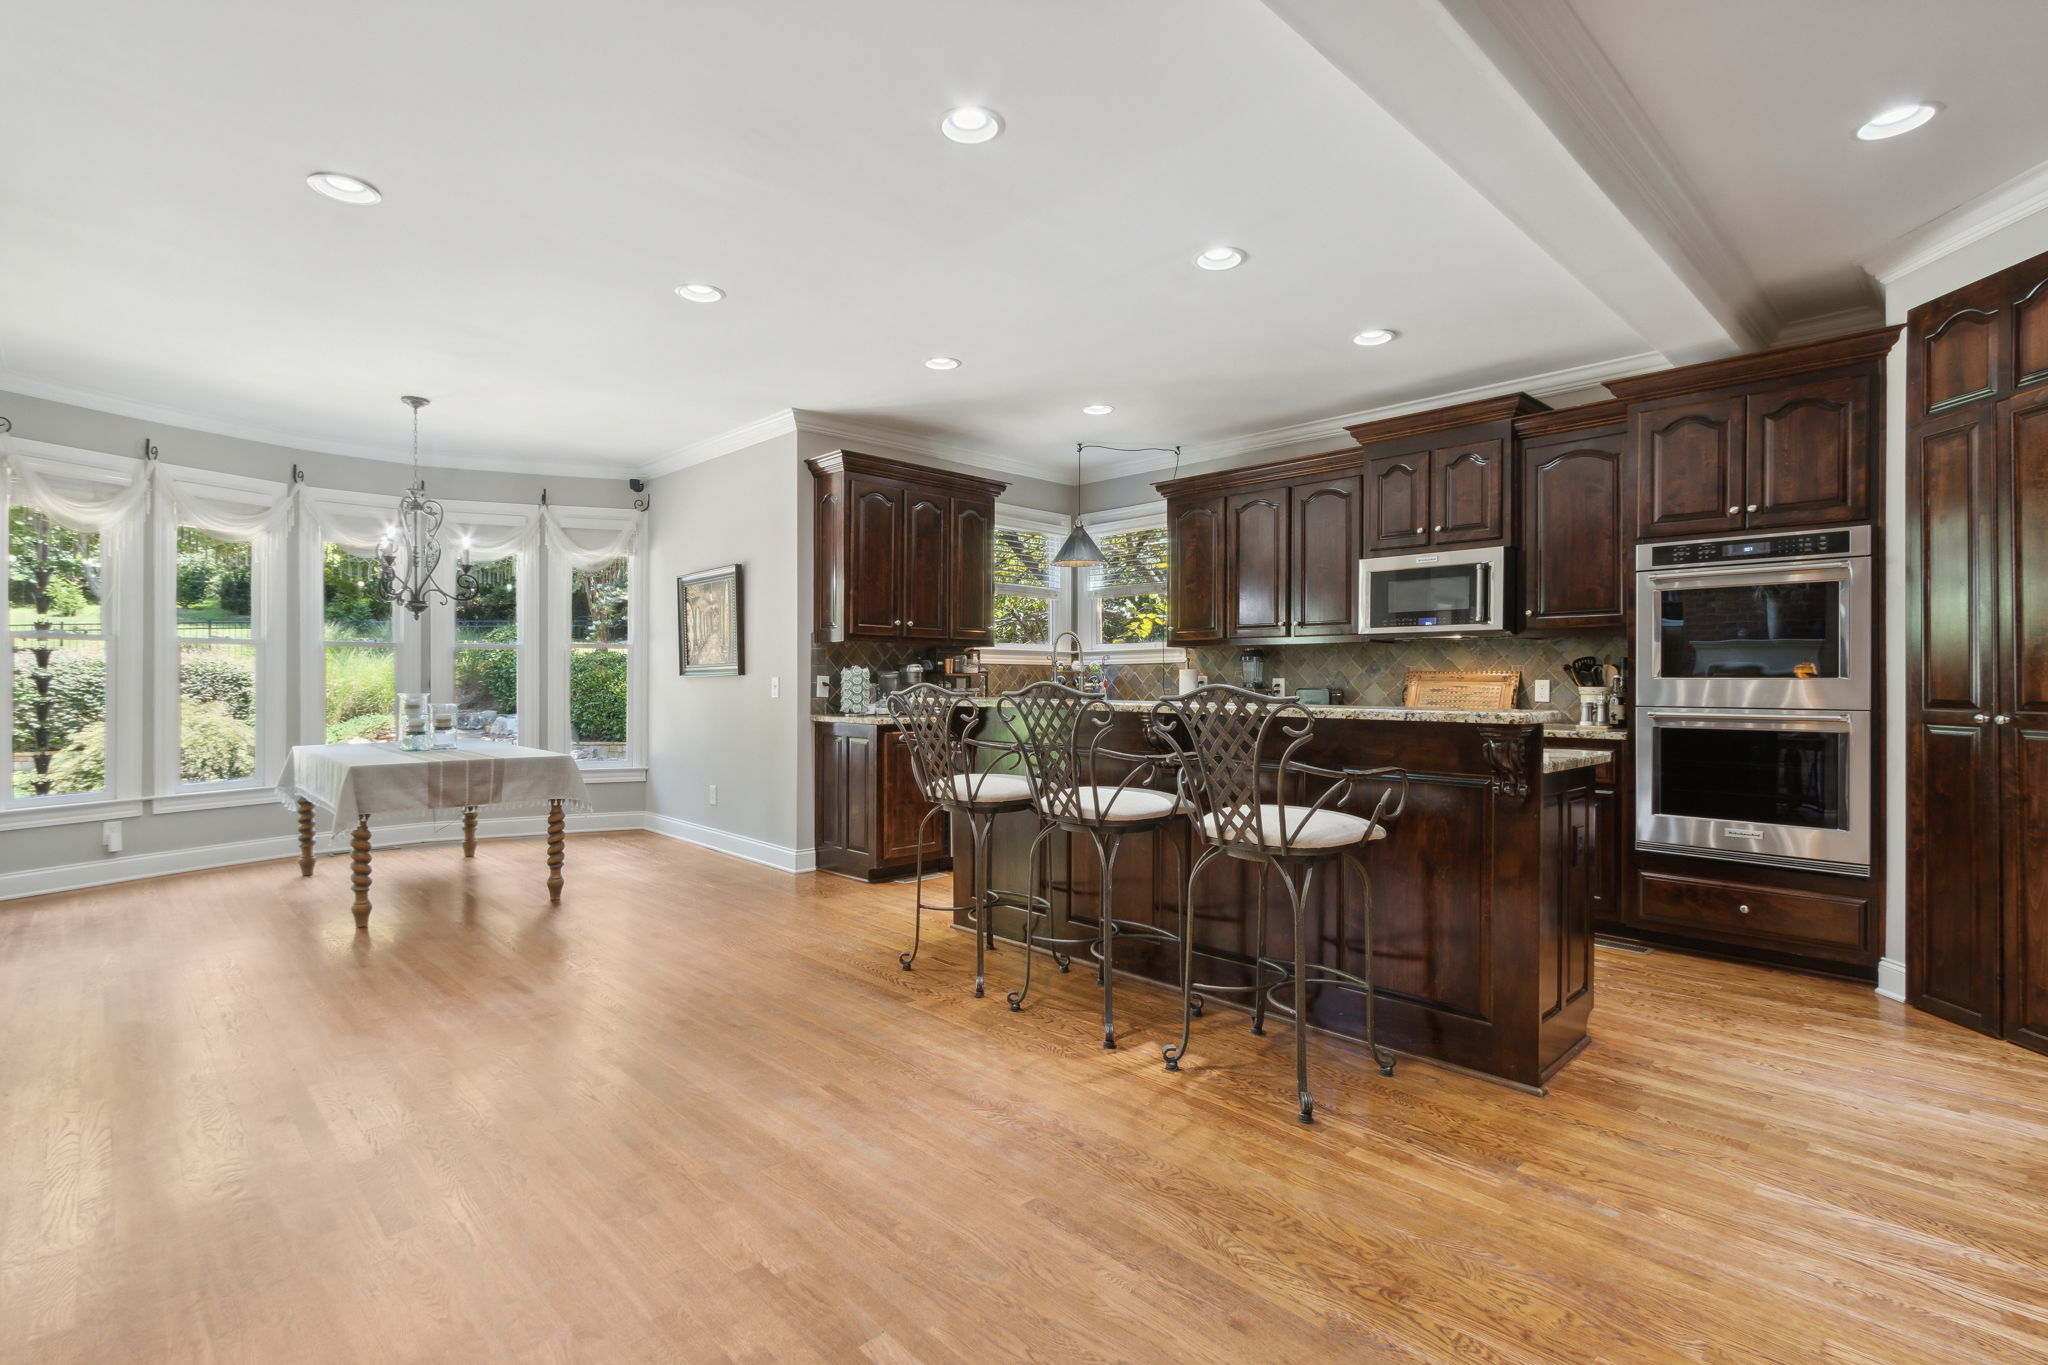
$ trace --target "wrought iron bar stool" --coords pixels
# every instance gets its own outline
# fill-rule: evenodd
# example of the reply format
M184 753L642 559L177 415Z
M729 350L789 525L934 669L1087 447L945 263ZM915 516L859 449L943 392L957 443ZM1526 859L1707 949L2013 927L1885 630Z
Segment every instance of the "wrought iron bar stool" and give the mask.
M1165 830L1185 817L1179 794L1148 787L1150 779L1177 764L1172 752L1131 753L1105 746L1116 714L1103 693L1082 691L1052 682L1041 682L1001 695L996 704L1023 759L1036 811L1044 824L1030 851L1034 869L1050 835L1057 830L1088 838L1096 853L1100 878L1097 934L1089 938L1051 938L1038 933L1050 910L1034 908L1027 921L1025 978L1022 987L1008 996L1012 1010L1020 1010L1031 986L1031 949L1087 948L1097 963L1102 992L1103 1048L1116 1048L1114 1013L1114 943L1124 937L1176 944L1182 936L1146 922L1115 917L1113 875L1124 840L1130 835ZM1175 850L1175 889L1185 893L1184 858L1175 840L1163 840ZM1187 918L1184 898L1178 910L1183 927Z
M1374 1029L1372 885L1360 852L1389 833L1387 827L1405 808L1409 776L1398 767L1328 769L1303 762L1295 754L1312 736L1314 717L1298 702L1228 686L1212 686L1160 701L1148 715L1156 738L1180 754L1182 786L1196 838L1205 845L1190 869L1181 920L1183 1023L1180 1041L1163 1049L1166 1068L1176 1072L1188 1051L1196 993L1249 992L1252 1004L1252 1032L1261 1035L1267 1007L1292 1015L1300 1121L1314 1121L1307 1060L1307 992L1313 985L1327 985L1363 996L1367 1047L1384 1076L1394 1074L1394 1054L1378 1045ZM1218 855L1260 865L1252 986L1197 985L1193 979L1194 939L1190 918L1196 880ZM1361 954L1363 975L1308 961L1305 912L1318 870L1338 858L1357 872L1362 894ZM1266 949L1266 891L1269 874L1283 883L1292 918L1292 964L1268 957ZM1340 809L1362 786L1383 784L1368 817ZM1329 783L1312 801L1289 801L1288 792L1307 777ZM1280 1004L1275 995L1292 985L1292 1007ZM1278 980L1267 982L1267 969L1279 972ZM1263 757L1277 749L1277 762Z
M976 951L974 997L985 996L986 952L994 946L992 911L999 903L1017 906L1030 915L1049 908L1050 901L1027 893L992 889L987 851L991 827L997 815L1032 809L1031 791L1015 746L971 737L984 719L983 710L967 697L931 684L920 684L890 695L886 702L904 737L917 787L931 807L918 826L913 946L898 957L902 970L910 971L921 946L921 926L926 913L966 914L975 931ZM969 902L955 905L929 905L924 900L924 851L930 821L941 814L966 816L974 855ZM977 760L987 756L987 767Z

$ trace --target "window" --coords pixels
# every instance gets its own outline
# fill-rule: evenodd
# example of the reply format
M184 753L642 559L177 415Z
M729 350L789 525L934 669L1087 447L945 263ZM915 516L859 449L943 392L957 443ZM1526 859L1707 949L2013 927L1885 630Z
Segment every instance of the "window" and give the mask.
M579 761L595 763L630 763L632 604L631 559L621 556L591 567L569 570L569 600L568 718L570 751Z
M255 623L254 598L257 591L255 553L251 543L218 539L193 527L179 526L175 531L174 626L177 654L177 786L248 782L258 777L258 675L268 651Z
M108 662L105 577L100 535L68 529L32 505L17 500L8 506L8 646L11 680L11 781L4 804L102 796L107 793Z
M520 561L516 556L473 566L479 590L477 598L456 604L453 611L453 697L459 709L459 723L465 736L519 741L521 613L519 609ZM537 743L537 737L528 736L528 743Z
M322 607L324 690L324 743L386 742L395 736L394 714L397 670L397 635L393 605L376 593L378 561L331 542L322 546Z
M1006 523L999 516L994 545L994 582L993 643L1000 647L1046 647L1064 624L1059 608L1062 601L1062 571L1050 561L1060 545L1059 532Z
M1167 535L1162 516L1147 516L1138 525L1122 519L1090 528L1104 557L1104 564L1088 569L1082 614L1086 623L1090 649L1165 645L1168 630Z

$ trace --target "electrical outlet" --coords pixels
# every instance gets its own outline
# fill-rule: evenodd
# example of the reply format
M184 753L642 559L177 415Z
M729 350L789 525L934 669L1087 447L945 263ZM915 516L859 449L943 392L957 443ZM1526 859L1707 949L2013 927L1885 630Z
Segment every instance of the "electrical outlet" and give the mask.
M1535 701L1539 703L1548 702L1551 698L1552 682L1547 679L1538 679L1533 682L1533 696Z
M831 689L831 675L815 675L814 682L814 698L823 699L829 700Z
M711 783L708 787L708 805L717 806L717 786Z
M105 852L109 854L119 854L122 850L122 826L119 820L103 822L103 844Z
M779 676L772 676L770 681L771 685L770 690L771 699L779 698L780 693L779 680Z

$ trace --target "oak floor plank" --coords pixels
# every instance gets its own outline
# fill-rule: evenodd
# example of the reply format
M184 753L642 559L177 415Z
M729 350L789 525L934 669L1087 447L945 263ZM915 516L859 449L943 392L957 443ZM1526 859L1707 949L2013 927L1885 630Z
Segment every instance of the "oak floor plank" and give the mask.
M357 937L335 861L307 880L282 861L0 905L0 1361L793 1362L1103 1361L1882 1362L2048 1360L2048 1060L1906 1010L1856 986L1665 954L1599 953L1594 1043L1538 1098L1408 1061L1385 1079L1346 1044L1316 1042L1317 1126L1294 1123L1287 1036L1254 1039L1230 1008L1200 1019L1185 1072L1165 1073L1157 1049L1178 1031L1171 993L1119 981L1120 1049L1099 1048L1093 971L1040 971L1021 1014L1001 1000L1023 967L1014 944L992 954L989 999L968 995L971 941L940 929L904 974L910 888L779 873L644 834L576 837L562 907L551 911L530 842L381 852L372 929Z

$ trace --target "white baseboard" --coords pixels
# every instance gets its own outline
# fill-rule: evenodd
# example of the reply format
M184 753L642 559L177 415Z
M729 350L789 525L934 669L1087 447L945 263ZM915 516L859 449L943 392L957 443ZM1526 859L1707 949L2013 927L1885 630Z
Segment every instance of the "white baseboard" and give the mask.
M1904 1003L1906 999L1906 971L1904 963L1887 957L1879 961L1877 983L1875 989L1878 994L1892 1000Z
M796 873L816 871L816 848L796 849L672 817L650 812L645 815L647 829L663 836L721 852L782 871Z
M56 865L0 874L0 900L4 900L254 862L298 857L296 835L278 836L157 852L108 856L95 861ZM442 823L426 822L372 828L373 849L460 841L460 819ZM643 811L578 813L566 816L568 832L647 829L648 816ZM535 837L545 834L545 815L480 817L477 830L480 838ZM316 853L325 855L347 850L347 834L327 835L316 840Z

